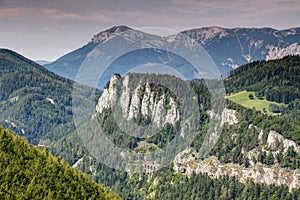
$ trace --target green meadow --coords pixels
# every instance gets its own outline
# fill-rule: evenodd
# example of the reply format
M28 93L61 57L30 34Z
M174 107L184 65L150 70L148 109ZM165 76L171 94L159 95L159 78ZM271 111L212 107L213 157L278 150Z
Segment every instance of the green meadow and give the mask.
M255 92L246 91L242 91L237 93L236 93L226 97L228 99L236 103L240 104L245 107L250 108L256 107L254 108L257 110L263 111L265 110L267 114L273 114L270 110L269 108L270 104L275 104L282 105L284 104L279 104L275 102L269 101L265 99L261 100L256 97ZM249 96L251 93L253 97L251 100L249 97Z

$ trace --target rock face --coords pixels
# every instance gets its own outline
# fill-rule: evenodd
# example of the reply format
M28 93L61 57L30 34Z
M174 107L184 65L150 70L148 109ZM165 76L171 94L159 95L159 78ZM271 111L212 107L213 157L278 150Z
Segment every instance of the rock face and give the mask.
M224 109L221 115L221 125L225 124L223 123L229 123L227 124L231 125L235 124L239 122L237 118L237 114L236 110L225 108ZM217 115L215 113L210 111L211 112L208 112L211 118L213 118Z
M180 119L180 116L177 101L172 97L167 97L165 93L159 94L154 90L153 85L147 82L143 85L139 85L135 88L131 89L129 85L130 81L130 75L127 75L122 78L122 77L118 75L111 76L111 78L106 89L104 90L102 95L99 99L95 110L99 113L103 112L103 110L108 108L112 108L118 103L120 107L122 112L120 116L128 120L133 119L137 119L139 116L145 119L147 119L158 127L162 127L167 123L173 124Z
M259 129L255 126L254 128L259 130L259 133L258 138L260 142L262 149L262 151L268 154L271 153L275 157L280 152L284 154L291 148L297 153L299 154L300 152L300 146L299 146L293 141L285 138L280 134L277 132L272 130L268 133L267 134L267 138L265 143L263 143L263 139L262 139L264 132L264 131ZM255 148L248 152L244 152L246 153L251 165L255 165L252 159L255 158L257 159L259 154L258 148ZM250 124L252 129L253 128L252 124Z
M299 55L300 53L300 44L296 43L294 43L284 47L280 47L272 45L268 45L267 48L269 49L268 54L266 58L266 60L269 60L280 59L286 56L291 55Z
M109 108L114 105L115 105L116 102L118 97L118 93L116 85L118 85L120 81L120 77L119 77L116 75L114 75L111 79L109 83L109 84L108 88L103 91L103 93L100 98L96 107L96 110L99 112L103 112L101 111L105 108Z
M253 162L252 158L257 158L260 153L257 147L247 152L242 150L242 153L248 157L250 164L247 168L238 164L228 163L220 163L216 157L212 156L203 160L201 160L199 155L194 150L188 149L181 152L176 156L173 162L173 169L188 176L192 175L194 173L206 173L212 177L217 178L224 175L234 176L241 182L245 183L251 180L258 183L264 183L269 185L273 184L278 185L286 185L291 189L300 187L300 170L292 170L278 167L276 163L272 166L263 165L259 162ZM262 150L268 154L273 154L274 158L281 151L285 154L291 146L297 153L300 153L300 147L293 141L285 138L280 134L272 130L267 133L267 138L264 144L262 137L265 132L252 124L250 124L248 129L256 129L259 133L258 137ZM238 122L236 116L236 110L224 109L222 116L222 123L232 124L231 125ZM210 113L211 116L214 113ZM232 137L236 137L233 134Z
M104 41L109 39L109 38L113 37L118 34L125 31L131 30L131 28L124 26L115 26L105 31L99 33L93 36L92 40L90 41L93 43L100 43Z
M285 153L288 149L289 147L293 147L294 150L298 153L300 153L300 148L294 141L287 139L286 139L281 135L275 131L273 131L271 130L268 135L267 142L268 147L271 148L271 149L275 147L277 142L282 143L283 145L283 152Z
M232 125L238 123L237 114L236 110L230 109L225 108L223 112L222 113L222 120L221 124L228 123L230 125Z
M216 157L210 157L204 160L199 160L197 153L192 150L186 150L177 155L173 162L173 169L177 172L183 173L188 176L192 175L192 173L205 173L212 177L217 178L224 175L235 176L240 182L245 183L251 180L258 183L264 183L268 185L274 184L277 185L287 185L291 189L300 187L300 173L297 169L293 171L275 168L271 168L265 167L258 165L247 168L245 168L237 164L228 163L226 164L221 164Z

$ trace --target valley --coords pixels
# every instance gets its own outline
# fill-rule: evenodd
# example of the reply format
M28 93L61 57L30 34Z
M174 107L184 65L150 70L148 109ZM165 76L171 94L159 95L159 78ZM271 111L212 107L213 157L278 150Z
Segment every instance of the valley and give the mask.
M139 0L77 0L69 1L53 0L49 1L27 0L0 0L0 200L215 200L300 200L300 0L267 0L259 1L229 0L167 0L161 1Z
M197 154L202 144L206 131L209 115L203 112L202 117L204 126L199 127L190 148L178 153L170 167L155 171L144 169L145 174L128 173L117 171L112 171L88 153L76 156L82 161L75 167L86 172L94 179L104 183L115 191L123 191L120 195L124 198L166 198L175 195L184 195L175 192L171 193L158 189L156 184L163 185L167 188L186 187L190 184L191 179L198 179L205 182L202 178L211 178L215 182L224 177L233 185L240 184L253 184L254 188L261 184L264 192L259 195L266 195L265 191L276 189L280 193L281 189L288 191L290 196L298 193L299 183L299 168L300 164L299 149L299 124L297 107L285 106L291 108L284 111L279 115L270 115L252 107L248 108L240 105L236 102L228 101L226 110L222 116L222 121L224 125L221 136L207 158L202 158ZM172 124L165 124L168 128L158 134L161 136L138 141L133 137L124 138L121 134L122 130L118 129L112 115L113 106L121 102L121 110L125 111L125 116L131 116L139 123L147 123L147 114L156 115L151 109L147 111L147 107L153 107L156 103L151 104L143 98L153 97L147 85L143 90L143 84L133 89L132 95L126 87L128 79L115 74L111 79L98 102L99 119L103 128L110 131L109 138L116 144L124 148L145 152L162 147L163 144L167 144L174 133L166 130L172 130ZM194 81L194 90L200 92L198 98L201 97L200 106L205 111L209 110L210 106L208 102L209 94L205 85ZM300 57L291 57L281 60L268 62L283 62L298 61ZM53 150L59 154L65 150L57 147L65 145L68 140L64 140ZM229 85L237 77L230 77L224 83ZM207 194L214 190L206 188ZM239 190L239 195L244 195L243 190ZM200 195L195 190L193 195ZM139 77L134 83L139 83ZM120 181L117 177L124 177ZM271 67L271 71L277 69ZM132 107L136 107L134 113ZM176 182L179 178L182 182ZM220 190L218 195L223 194ZM206 92L208 96L203 96ZM166 109L171 108L166 105ZM272 198L266 196L263 198ZM249 95L245 96L249 99Z
M99 33L85 46L60 58L55 62L42 66L13 51L5 49L0 50L0 92L1 125L11 130L1 128L1 158L5 158L2 165L2 177L11 177L2 183L0 196L20 194L19 188L27 192L18 198L37 196L38 191L46 197L59 198L64 194L70 198L96 198L118 199L118 195L124 199L195 199L199 197L208 199L297 199L300 195L300 135L299 86L300 56L286 56L281 52L276 56L272 54L276 61L271 59L249 62L253 58L243 55L246 60L234 61L242 66L226 65L222 70L230 66L236 68L229 73L224 80L224 88L220 87L218 80L194 78L183 80L176 76L168 74L142 73L119 73L118 68L122 63L131 62L130 57L123 57L111 67L115 70L107 70L107 82L96 85L82 85L74 81L78 68L95 46L125 30L133 34L138 34L133 29L121 26ZM220 43L224 37L228 43L232 31L239 39L239 44L243 43L242 36L237 36L245 29L225 29L213 27L186 31L209 50L216 37ZM137 52L140 60L133 61L136 66L147 56L159 59L166 56L166 51L149 50ZM170 54L171 66L175 69L184 68L183 72L189 72L189 64L178 65L182 60ZM270 33L284 34L284 31L261 29L249 31L262 31L268 38ZM222 94L221 88L226 96L221 102L213 95ZM70 182L67 178L79 180L68 185L62 181ZM55 180L53 173L62 174ZM286 39L286 43L282 47L291 43L291 39ZM224 104L224 107L215 107L216 103ZM59 185L54 184L49 186L54 181L61 181ZM25 149L29 151L28 155L19 149ZM299 29L293 30L295 35ZM27 144L25 139L34 146ZM8 176L14 172L15 176ZM166 157L162 150L167 152ZM159 41L156 36L151 36Z

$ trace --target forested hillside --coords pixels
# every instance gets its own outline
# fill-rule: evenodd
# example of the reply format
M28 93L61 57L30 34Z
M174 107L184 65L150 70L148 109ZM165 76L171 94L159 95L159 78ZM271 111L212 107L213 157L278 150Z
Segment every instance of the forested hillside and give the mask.
M300 98L300 56L289 56L279 60L265 61L258 61L247 64L240 67L232 71L227 79L225 79L225 83L228 94L233 93L244 90L255 91L257 97L261 98L265 97L267 100L281 103L290 104L290 107L294 105L296 100ZM299 99L297 102L299 103Z
M14 136L10 131L0 127L0 156L1 160L0 165L0 198L3 199L80 199L120 199L117 195L111 193L101 185L99 185L88 179L86 175L72 168L62 160L55 157L48 153L46 149L41 150L34 147L18 136Z
M4 127L9 127L18 134L28 139L31 144L41 144L48 145L52 142L75 130L72 120L73 115L72 110L72 101L71 94L73 85L72 81L61 77L47 70L41 66L26 58L10 50L2 49L0 51L0 122ZM84 94L76 98L84 98ZM89 89L82 87L87 91Z
M246 108L229 101L224 114L224 125L222 133L218 141L208 156L207 161L195 156L201 147L209 122L210 96L203 81L195 80L190 83L197 96L201 114L201 125L191 146L193 154L186 156L181 163L174 160L169 167L156 171L146 171L142 174L134 174L122 172L107 167L88 153L76 135L74 134L60 140L51 148L54 153L62 156L72 164L76 163L76 168L86 172L93 179L112 189L125 199L233 199L299 199L299 177L300 159L299 152L300 136L299 111L291 110L280 115L268 115L254 109ZM111 141L125 149L136 150L141 152L150 150L154 147L159 148L169 142L175 133L172 125L167 125L152 138L145 138L145 145L141 145L141 140L128 136L119 129L109 108L98 114L98 119ZM146 94L143 88L139 94L140 102ZM217 160L216 164L210 164L211 160ZM166 78L170 81L175 81L176 78ZM101 100L99 104L106 102ZM108 83L107 88L112 85Z
M76 168L86 172L93 179L112 189L125 199L195 199L199 198L218 199L296 199L300 197L299 189L292 189L290 193L288 188L284 183L280 186L262 184L253 182L249 180L245 183L241 183L239 178L226 176L226 169L220 171L225 175L218 178L213 178L207 174L197 173L190 174L190 179L183 172L174 171L172 163L168 168L150 173L138 174L130 174L111 169L91 156L87 152L75 134L58 142L52 150L56 153L66 156L64 158L73 164L77 161L80 160ZM237 111L236 116L239 123L233 124L225 124L223 131L219 140L211 152L209 156L216 156L221 163L220 167L227 163L234 164L235 167L241 166L244 171L255 169L266 174L271 173L263 170L267 169L274 170L275 175L277 168L284 169L287 178L300 168L300 157L293 145L289 148L283 145L282 141L275 138L275 144L269 146L270 130L279 132L286 138L299 142L299 115L294 113L294 122L287 115L277 116L273 116L267 115L253 109L248 109L233 103L229 103L229 108ZM191 148L197 150L201 146L205 132L205 127L197 133ZM186 166L190 166L195 169L197 162L190 164L191 161L187 161ZM106 123L107 128L114 129L115 123ZM276 175L274 178L266 181L276 181ZM161 132L158 136L164 136ZM279 183L284 180L278 180ZM216 172L216 169L211 170Z
M16 136L1 128L1 174L1 180L9 180L1 185L2 196L8 196L12 198L31 199L33 194L40 197L53 199L98 197L104 189L88 181L87 177L65 165L63 159L74 167L88 174L89 178L105 185L125 199L271 199L299 199L300 175L299 171L300 165L300 116L297 104L299 97L299 57L295 56L287 57L281 60L255 62L235 70L225 82L227 94L245 90L255 91L258 98L278 98L269 100L287 103L286 109L279 115L269 115L254 109L246 108L229 101L222 117L224 124L222 134L207 158L199 158L197 154L201 146L208 128L211 112L211 96L203 80L195 80L186 82L194 90L200 113L199 126L189 150L193 152L181 161L175 160L169 166L158 171L144 169L145 173L138 174L121 172L106 166L90 154L82 143L73 124L72 93L73 82L53 74L37 64L9 50L0 50L0 99L1 123L34 144L49 145L49 150L61 159L58 159L48 154L46 150L40 151L27 144ZM163 117L161 129L153 136L145 138L130 137L119 128L114 118L112 105L109 100L98 102L98 113L96 118L106 132L106 136L115 144L122 148L137 152L147 152L168 144L178 132L180 127L177 119L166 123L168 119ZM142 109L156 107L159 101L163 102L161 109L166 112L180 108L173 93L160 85L145 83L139 86L136 94L130 93L127 104L129 108L137 104L139 109L132 120L138 124L147 124L153 120L161 118L149 109L147 114ZM125 95L123 81L118 76L116 85L108 83L106 89L111 88L110 95L114 90L114 85L123 88L117 93ZM77 86L82 89L75 99L80 101L91 92L90 88L83 86ZM168 82L172 85L178 84L178 78L160 75L160 79ZM150 104L145 103L149 96L158 98ZM139 74L136 82L137 86L141 80L148 80ZM209 161L216 160L215 164L207 164L205 159ZM96 98L101 96L97 90ZM72 178L74 174L79 178ZM65 180L70 185L64 184ZM19 142L17 144L8 141Z
M206 174L199 173L199 174L194 173L189 177L172 169L172 164L168 167L152 173L130 174L111 169L87 154L83 155L81 153L81 161L77 168L87 173L91 179L93 179L97 182L102 183L125 199L188 199L192 200L197 199L272 199L270 198L287 200L300 198L300 191L297 189L292 189L289 193L289 188L284 185L280 186L260 184L250 181L246 183L240 183L239 179L233 177L225 176L216 179ZM60 146L65 145L67 141L61 141Z
M275 131L279 133L285 138L300 144L300 80L300 56L288 56L281 59L269 61L257 61L242 66L232 71L229 77L224 81L226 88L228 94L239 92L244 90L253 91L258 99L266 99L271 102L270 106L270 111L274 113L281 113L277 115L270 115L263 112L259 111L254 107L250 109L229 101L227 106L239 112L240 127L231 127L225 126L225 130L222 136L218 146L215 150L215 154L222 160L237 162L247 164L250 160L263 163L267 165L276 165L293 169L300 168L300 156L296 149L291 147L288 151L279 141L275 146L268 149L279 150L277 153L270 151L264 151L263 145L270 141L268 135L270 131ZM255 149L259 151L257 159L253 159L248 157L243 156L242 151L249 151ZM232 133L245 133L243 137L232 138ZM260 128L248 128L253 125ZM282 104L276 104L272 102L277 102ZM264 134L258 132L263 130ZM250 96L249 97L250 101L253 101Z

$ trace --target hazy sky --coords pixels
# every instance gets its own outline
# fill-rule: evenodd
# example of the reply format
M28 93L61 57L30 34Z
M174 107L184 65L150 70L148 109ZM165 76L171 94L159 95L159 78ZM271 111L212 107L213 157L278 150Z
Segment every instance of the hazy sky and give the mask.
M179 0L0 0L0 47L12 49L20 53L33 60L39 59L54 60L64 54L80 47L87 43L93 35L110 27L116 25L126 25L132 27L157 27L168 28L180 31L196 27L212 26L233 27L272 27L278 29L282 29L300 26L300 0Z

